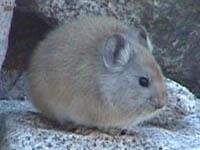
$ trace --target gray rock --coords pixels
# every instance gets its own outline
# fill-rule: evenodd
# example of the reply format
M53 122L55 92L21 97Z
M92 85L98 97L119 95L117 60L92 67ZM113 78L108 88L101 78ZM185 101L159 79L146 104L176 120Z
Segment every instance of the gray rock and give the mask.
M5 134L6 129L5 126L5 115L4 114L0 114L0 145L2 145L2 140L6 133Z
M11 22L13 11L13 10L15 6L15 0L1 0L0 3L0 71L6 54L8 43L8 38Z
M117 0L112 1L104 0L99 1L97 0L88 0L80 1L82 0L77 1L73 0L74 1L66 0L48 0L44 1L40 0L34 1L36 0L18 0L17 3L17 7L21 10L23 10L27 12L33 12L37 14L46 21L50 25L54 26L58 24L62 24L63 22L67 22L81 15L99 15L114 16L114 17L122 20L125 22L130 23L134 23L135 19L139 19L133 13L136 7L132 1L130 0L119 1Z
M171 78L182 83L183 85L187 85L196 95L200 96L200 60L200 49L199 51L200 43L200 18L199 11L200 1L196 0L189 0L191 1L183 0L169 0L165 1L159 0L155 3L149 3L142 6L143 10L140 14L141 18L141 22L147 26L150 33L151 33L153 41L155 48L154 54L158 61L161 65L164 70L166 75Z
M111 1L105 0L100 1L96 0L73 1L67 0L45 0L47 1L39 0L18 0L17 3L18 8L22 10L35 13L45 20L49 25L54 26L70 20L80 15L103 15L112 16L118 19L122 20L128 24L132 25L139 22L145 26L150 33L155 48L153 52L158 60L167 76L186 85L200 97L200 88L200 53L199 49L200 43L200 19L199 10L200 0L170 0L166 1L160 0L155 1L151 0L147 1L143 0L138 1L126 0L115 0Z
M40 150L52 150L81 149L87 150L88 149L130 149L169 150L175 150L179 149L184 150L195 150L200 148L200 101L195 98L187 89L172 81L167 80L169 99L169 103L166 109L163 109L160 116L155 117L151 120L137 126L129 129L131 131L124 135L110 135L95 129L89 129L84 127L80 127L74 130L68 130L60 126L54 122L46 119L37 112L28 101L0 101L0 114L4 114L6 126L6 133L2 140L2 150L18 149L23 150L35 149Z

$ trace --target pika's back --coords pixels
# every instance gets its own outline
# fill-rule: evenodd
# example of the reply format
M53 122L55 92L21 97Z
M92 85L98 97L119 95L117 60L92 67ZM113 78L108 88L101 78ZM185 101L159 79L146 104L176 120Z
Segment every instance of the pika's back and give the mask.
M35 51L37 51L33 55L31 62L31 67L38 66L34 69L50 69L58 69L62 67L67 67L60 64L65 64L69 67L74 64L79 64L76 62L70 63L70 61L79 61L82 57L86 57L86 59L96 59L96 55L98 55L96 49L101 41L114 33L122 33L128 31L128 27L119 21L115 19L108 17L97 17L81 17L71 22L65 24L50 32L46 38L39 44ZM94 60L90 62L96 62ZM74 65L70 67L75 67Z

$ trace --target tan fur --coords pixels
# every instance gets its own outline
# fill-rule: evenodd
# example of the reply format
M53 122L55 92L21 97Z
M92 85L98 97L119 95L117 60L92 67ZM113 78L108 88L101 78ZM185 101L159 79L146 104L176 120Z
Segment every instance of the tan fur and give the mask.
M142 118L145 118L149 111L144 112L144 117L140 116L141 110L136 112L135 110L144 109L148 110L152 108L147 108L145 103L144 108L140 108L139 101L135 102L134 107L134 111L128 111L119 109L113 98L115 96L110 92L114 92L113 89L118 79L111 81L113 77L109 78L109 73L105 72L105 74L100 60L101 50L101 43L108 37L116 33L126 34L130 29L122 23L112 18L104 17L81 17L76 20L62 26L51 32L37 47L32 57L28 71L29 87L32 100L36 107L47 116L63 123L67 121L72 121L76 123L91 126L123 126ZM145 66L141 68L150 73L155 86L150 92L154 90L159 101L163 101L165 89L163 81L162 73L153 57L135 38L132 42L137 46L136 54L139 62L141 60L145 60L140 64ZM137 99L144 99L139 94ZM118 97L124 96L123 92ZM128 77L131 73L127 73ZM108 82L112 82L109 85ZM122 83L119 82L118 85Z

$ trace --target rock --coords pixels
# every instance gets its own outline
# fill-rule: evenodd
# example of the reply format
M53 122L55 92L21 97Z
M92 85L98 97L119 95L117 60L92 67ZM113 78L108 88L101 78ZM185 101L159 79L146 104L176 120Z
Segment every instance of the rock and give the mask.
M196 95L200 96L200 66L200 52L199 48L200 44L200 20L199 9L200 1L196 0L189 0L191 1L183 0L171 0L165 1L159 0L155 3L149 3L142 6L144 10L140 13L141 22L150 28L148 29L152 36L153 42L155 49L154 54L158 61L161 65L164 70L166 75L171 78L175 80L180 82L190 88Z
M5 118L4 114L0 114L0 145L3 145L2 144L2 140L5 135L5 130L6 132L5 125ZM1 146L0 147L1 149Z
M0 71L6 54L8 43L8 38L11 22L13 11L13 10L15 6L15 0L1 0L0 3Z
M27 92L25 80L25 76L24 73L18 70L8 70L2 69L0 73L0 92L0 100L5 99L10 100L14 99L23 100L27 99Z
M125 22L134 23L135 19L137 18L134 14L134 9L138 6L135 6L133 2L129 0L120 1L120 2L116 1L102 0L103 1L93 0L76 1L64 0L48 0L44 1L40 0L34 1L36 0L18 0L17 3L17 7L21 10L27 11L29 12L33 12L37 14L46 21L49 25L54 26L58 24L62 24L63 22L67 22L81 15L100 15L113 16L124 21Z
M107 134L95 129L89 129L84 127L73 130L67 130L54 122L42 117L32 106L29 101L0 101L0 117L3 113L5 119L4 121L6 133L2 139L1 148L3 150L18 149L22 150L33 149L63 150L68 149L135 149L164 150L174 150L181 149L185 150L200 149L200 101L196 99L194 95L190 93L187 89L172 81L168 80L166 82L168 87L169 103L166 109L163 109L160 115L136 127L130 127L131 132L124 135L115 135L115 136Z
M200 53L199 49L200 43L200 20L199 9L200 1L194 0L186 1L188 0L171 0L165 1L159 0L155 1L151 0L147 1L142 0L138 1L126 0L113 0L115 1L104 0L100 1L96 0L72 1L66 0L48 0L44 1L40 0L17 0L17 7L22 10L28 12L33 12L46 21L49 25L53 26L67 22L80 15L103 15L112 16L125 22L126 23L131 25L140 23L144 25L150 33L153 43L155 49L153 53L165 72L166 76L180 82L188 87L200 97L200 88Z

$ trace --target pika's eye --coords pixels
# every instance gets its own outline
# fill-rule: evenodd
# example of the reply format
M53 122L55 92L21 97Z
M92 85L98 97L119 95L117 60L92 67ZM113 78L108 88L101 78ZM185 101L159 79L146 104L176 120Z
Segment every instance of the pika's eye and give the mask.
M149 85L149 79L145 77L140 77L139 80L139 84L144 87L148 87Z

